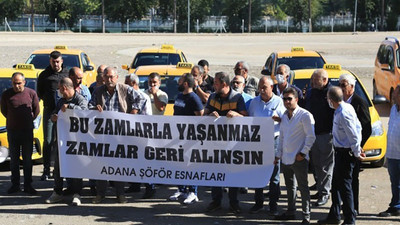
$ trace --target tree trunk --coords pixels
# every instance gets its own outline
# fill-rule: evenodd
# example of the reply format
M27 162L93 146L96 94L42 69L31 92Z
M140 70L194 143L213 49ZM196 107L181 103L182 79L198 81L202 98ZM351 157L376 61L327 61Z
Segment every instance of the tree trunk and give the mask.
M34 7L34 0L28 0L30 1L31 9L31 31L34 32L35 30L34 16L35 12Z

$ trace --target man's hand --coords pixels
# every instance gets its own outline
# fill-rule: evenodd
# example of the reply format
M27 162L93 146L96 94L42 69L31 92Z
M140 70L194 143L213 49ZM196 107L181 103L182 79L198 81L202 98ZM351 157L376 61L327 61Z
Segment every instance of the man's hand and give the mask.
M61 111L64 112L65 112L68 107L68 104L63 104L61 108Z
M275 115L271 117L273 118L272 119L276 122L280 123L281 122L281 118L279 116Z
M97 110L100 112L104 111L103 110L102 106L100 105L96 105Z
M149 89L149 93L153 95L157 95L156 94L159 88L156 86L151 87Z
M219 112L214 111L210 113L209 116L216 116L214 117L218 118L221 116L217 113Z
M58 118L58 115L56 114L51 115L51 118L50 118L52 122L56 122Z
M235 117L242 117L244 116L239 113L235 111L231 110L227 113L226 117L230 118Z
M301 161L305 159L305 155L300 153L299 153L297 154L296 155L296 161Z

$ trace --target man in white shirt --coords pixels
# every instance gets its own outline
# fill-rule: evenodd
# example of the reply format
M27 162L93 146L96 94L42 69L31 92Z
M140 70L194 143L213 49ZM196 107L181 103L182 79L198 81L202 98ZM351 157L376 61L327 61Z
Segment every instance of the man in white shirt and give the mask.
M311 113L304 109L298 106L298 96L297 91L293 88L288 88L283 91L283 98L284 104L287 110L281 118L280 131L280 137L276 156L275 160L275 164L281 160L281 170L283 171L288 197L288 208L286 212L274 218L278 220L291 220L295 219L296 203L296 179L301 194L302 204L303 220L301 224L310 224L310 193L308 185L308 173L309 151L315 140L314 126L315 122Z

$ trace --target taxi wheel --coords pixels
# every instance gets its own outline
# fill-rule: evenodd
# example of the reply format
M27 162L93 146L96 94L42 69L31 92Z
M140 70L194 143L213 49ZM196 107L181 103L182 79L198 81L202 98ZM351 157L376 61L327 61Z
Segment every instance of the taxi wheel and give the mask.
M377 161L373 162L371 162L372 167L377 167L375 168L379 167L382 167L385 163L386 159L385 161L386 157L383 157L383 158Z

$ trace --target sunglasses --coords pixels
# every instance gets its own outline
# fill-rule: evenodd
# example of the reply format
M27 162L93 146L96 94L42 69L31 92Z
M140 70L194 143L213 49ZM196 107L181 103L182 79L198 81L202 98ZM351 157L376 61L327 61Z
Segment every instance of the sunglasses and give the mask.
M294 99L291 97L283 97L283 99L282 97L283 101L291 101Z

